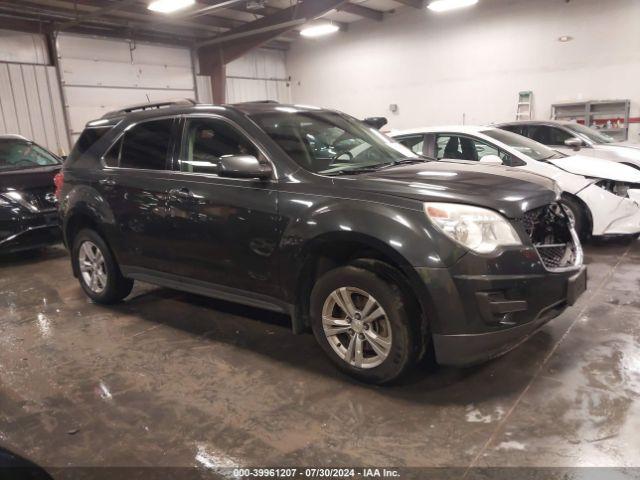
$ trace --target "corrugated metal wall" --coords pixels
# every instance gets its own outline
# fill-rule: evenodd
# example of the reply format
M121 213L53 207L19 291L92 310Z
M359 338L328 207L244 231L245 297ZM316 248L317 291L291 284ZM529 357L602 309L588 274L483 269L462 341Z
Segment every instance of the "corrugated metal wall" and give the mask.
M44 36L40 35L6 30L0 30L0 93L0 134L19 134L33 140L60 155L69 153L69 147L59 85L55 67L51 66Z
M275 50L257 49L228 64L226 70L227 79L226 86L227 103L241 102L257 100L274 100L284 103L290 103L290 89L285 61L285 52Z
M0 62L0 133L6 133L19 134L33 140L60 155L66 155L69 151L69 147L57 75L54 67L43 65L23 64Z
M124 40L99 38L67 34L60 34L57 40L58 60L71 137L75 141L87 122L101 116L106 112L133 104L184 98L196 98L195 81L190 50L185 48L155 45Z

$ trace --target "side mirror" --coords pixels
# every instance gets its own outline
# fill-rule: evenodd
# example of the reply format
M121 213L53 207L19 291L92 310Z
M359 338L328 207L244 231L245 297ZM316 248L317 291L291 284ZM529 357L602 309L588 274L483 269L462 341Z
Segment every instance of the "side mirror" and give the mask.
M250 178L267 179L272 177L272 169L270 164L261 164L256 157L249 155L239 155L235 156L224 156L219 159L219 168L218 175L222 177L239 178Z
M564 144L568 147L572 148L573 150L578 151L583 146L583 142L579 138L573 137L564 141Z
M484 164L497 165L502 165L503 163L502 159L499 156L491 154L490 154L483 156L479 161Z
M388 121L386 117L368 117L363 120L364 123L370 126L379 130L383 127L388 123Z

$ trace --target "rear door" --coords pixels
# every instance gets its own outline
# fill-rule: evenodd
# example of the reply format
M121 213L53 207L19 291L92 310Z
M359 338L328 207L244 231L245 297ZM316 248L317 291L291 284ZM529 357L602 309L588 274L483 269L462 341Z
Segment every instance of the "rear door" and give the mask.
M278 268L275 256L282 232L282 226L278 214L278 197L275 178L270 180L230 178L217 176L220 157L230 155L253 155L261 161L270 162L265 154L236 124L222 116L194 115L184 117L181 126L182 145L174 164L174 180L168 196L169 229L163 232L164 238L171 243L171 252L176 264L173 273L196 280L276 297L279 293Z
M167 252L165 233L168 226L167 215L167 196L172 184L173 178L170 169L178 123L177 118L162 118L137 123L130 127L120 136L103 157L104 167L102 176L98 182L97 189L107 201L114 215L113 242L120 263L125 266L141 267L153 270L169 272L173 267L173 258Z

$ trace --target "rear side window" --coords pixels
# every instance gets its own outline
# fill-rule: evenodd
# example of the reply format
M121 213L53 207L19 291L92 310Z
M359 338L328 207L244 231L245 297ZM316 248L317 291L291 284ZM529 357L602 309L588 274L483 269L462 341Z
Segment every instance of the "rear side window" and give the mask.
M96 127L94 128L86 128L82 133L76 142L72 151L69 156L70 159L75 159L80 157L111 129L111 127Z
M409 148L415 153L421 155L423 154L424 140L424 135L416 135L418 136L413 136L398 138L397 139L400 143Z
M166 169L170 149L173 119L164 119L144 122L136 125L127 131L121 141L115 144L105 159L107 164L111 163L113 159L109 160L110 156L119 154L119 166L125 168L155 170L162 170Z

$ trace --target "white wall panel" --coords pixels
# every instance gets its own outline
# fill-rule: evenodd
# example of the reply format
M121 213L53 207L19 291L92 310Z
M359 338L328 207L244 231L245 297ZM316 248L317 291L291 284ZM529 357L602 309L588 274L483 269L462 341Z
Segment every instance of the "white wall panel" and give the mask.
M0 63L0 133L6 133L19 134L33 140L58 154L63 155L69 153L69 148L60 95L60 90L56 75L55 68L42 65L7 63Z
M348 32L317 39L300 39L287 54L287 67L292 79L294 101L341 109L356 116L387 115L390 129L463 122L480 124L515 120L517 93L522 90L532 90L534 94L535 116L540 119L549 119L551 104L575 100L625 98L632 99L632 117L640 116L640 36L638 32L640 0L581 0L567 3L555 0L493 0L480 2L477 6L438 15L426 9L403 8L385 18L385 22L358 22L351 25ZM640 124L633 124L629 139L639 141ZM557 41L561 35L572 35L573 41L565 43ZM397 115L389 111L390 103L400 106Z
M106 112L134 104L185 98L196 98L195 85L192 63L191 51L185 48L148 44L125 40L97 38L78 35L64 34L58 36L57 42L60 69L69 127L72 140L75 141L87 122L101 116Z
M5 62L26 63L49 65L50 61L46 44L45 37L42 35L0 29L0 45L3 45L0 49L0 61Z
M265 49L256 49L227 65L226 70L227 79L226 88L227 103L243 102L257 100L274 100L284 103L290 103L290 87L286 72L285 52Z

